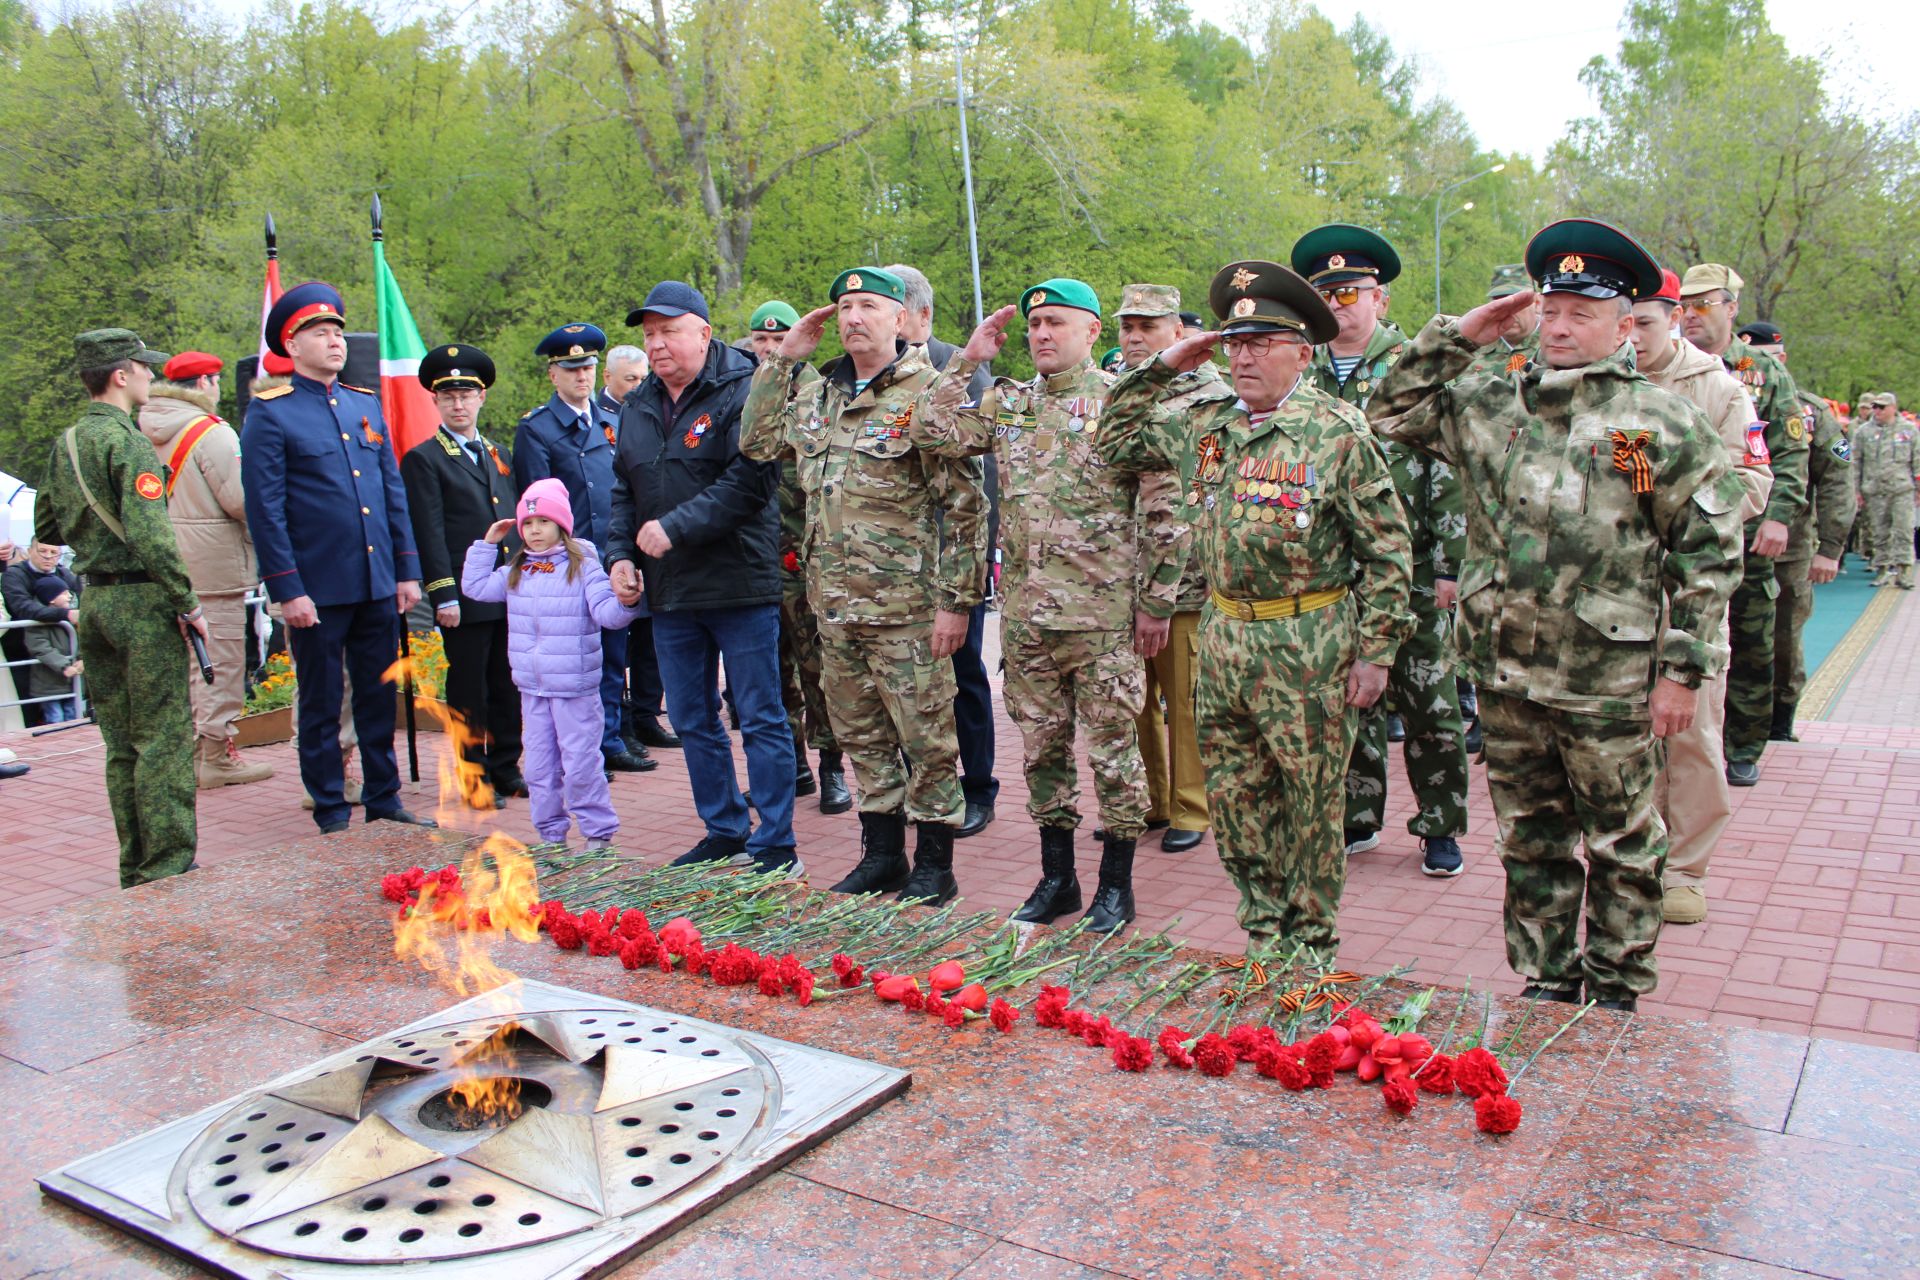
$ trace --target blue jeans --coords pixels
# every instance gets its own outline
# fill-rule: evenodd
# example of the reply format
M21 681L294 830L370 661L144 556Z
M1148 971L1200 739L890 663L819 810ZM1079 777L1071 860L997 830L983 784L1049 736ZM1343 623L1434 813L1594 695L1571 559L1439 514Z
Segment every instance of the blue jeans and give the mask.
M44 710L46 723L53 724L79 720L79 714L73 698L65 698L60 700L41 704Z
M623 699L625 695L628 629L621 628L601 630L602 666L600 689L603 725L601 749L604 756L627 751L621 732Z
M654 613L652 633L669 718L680 738L696 808L710 837L744 840L749 852L793 848L795 752L783 705L778 661L779 607L767 605ZM718 667L723 654L740 722L750 787L761 822L749 836L749 813L736 781L730 739L719 718Z

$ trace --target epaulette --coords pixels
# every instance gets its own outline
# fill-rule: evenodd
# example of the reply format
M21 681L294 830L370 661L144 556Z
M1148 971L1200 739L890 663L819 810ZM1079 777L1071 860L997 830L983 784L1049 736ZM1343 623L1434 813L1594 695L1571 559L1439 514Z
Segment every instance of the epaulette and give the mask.
M538 406L534 409L530 409L525 413L523 413L521 420L524 421L532 417L538 410Z
M357 386L353 384L348 384L341 381L338 385L352 391L368 395L377 395L378 393L368 388Z
M291 384L287 384L266 389L253 394L251 399L258 400L270 400L290 394L294 389Z

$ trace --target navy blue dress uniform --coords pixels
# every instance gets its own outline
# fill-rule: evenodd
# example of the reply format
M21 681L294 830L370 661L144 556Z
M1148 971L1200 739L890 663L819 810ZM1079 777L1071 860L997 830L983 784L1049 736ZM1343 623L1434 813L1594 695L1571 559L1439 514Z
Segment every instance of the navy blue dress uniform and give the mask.
M367 819L416 820L401 807L393 744L396 698L382 678L397 658L401 623L396 603L398 583L421 578L405 493L377 394L369 389L314 379L295 372L289 384L256 394L249 403L242 434L242 470L248 521L268 597L279 604L308 597L318 613L316 626L287 628L298 686L299 759L303 783L314 802L315 820L324 831L342 830L349 816L339 738L343 663L353 685L353 714L361 756ZM344 321L339 293L327 284L310 283L288 290L268 313L266 340L272 353L286 357L285 339L311 324Z
M513 517L518 496L510 452L478 431L465 441L442 423L433 436L410 449L400 462L423 579L423 592L435 610L457 604L460 614L457 625L439 627L448 665L445 700L474 736L464 745L461 785L465 799L477 808L493 807L493 794L526 795L520 771L521 733L519 697L509 666L505 603L477 602L463 596L458 575L469 545L483 538L494 521ZM431 392L490 388L496 378L495 362L476 346L454 344L435 348L420 360L418 379ZM503 554L513 551L512 536L501 547Z
M522 492L537 479L558 478L567 488L574 518L574 538L593 544L604 560L612 514L618 415L607 410L603 398L591 393L583 410L572 407L557 394L521 417L513 445L515 483ZM645 755L631 753L620 732L625 680L627 630L602 630L602 667L601 690L604 715L602 750L610 764L633 771L654 767ZM589 323L564 324L541 340L535 351L552 367L569 369L595 366L608 341L603 331Z

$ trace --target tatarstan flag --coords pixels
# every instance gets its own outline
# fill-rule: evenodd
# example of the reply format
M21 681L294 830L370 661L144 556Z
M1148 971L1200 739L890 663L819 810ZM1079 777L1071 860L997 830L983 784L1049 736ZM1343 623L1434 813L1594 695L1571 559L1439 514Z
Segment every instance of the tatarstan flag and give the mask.
M376 238L374 248L382 407L395 455L400 456L435 432L440 417L430 394L417 379L418 366L426 350L399 287L386 262L383 243Z

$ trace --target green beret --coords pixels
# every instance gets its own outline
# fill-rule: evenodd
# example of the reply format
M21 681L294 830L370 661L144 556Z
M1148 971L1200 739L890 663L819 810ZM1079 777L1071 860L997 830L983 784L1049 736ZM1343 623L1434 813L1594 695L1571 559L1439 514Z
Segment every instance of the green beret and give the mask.
M800 321L796 309L784 301L772 300L762 304L754 310L750 319L749 329L754 332L783 332L791 329Z
M835 280L830 289L830 300L837 301L843 294L865 292L888 298L903 305L905 301L905 284L898 276L876 267L855 267L842 272Z
M1124 356L1121 348L1116 346L1105 353L1100 360L1100 368L1107 371L1114 371L1122 367L1124 363Z
M107 328L85 332L75 338L76 357L74 367L78 370L101 369L113 366L124 360L133 360L155 366L164 365L170 357L166 354L148 349L134 332L122 328Z
M1098 298L1093 289L1081 281L1063 278L1053 278L1031 287L1024 292L1020 300L1020 313L1025 318L1035 306L1064 306L1086 311L1098 318L1102 314Z

